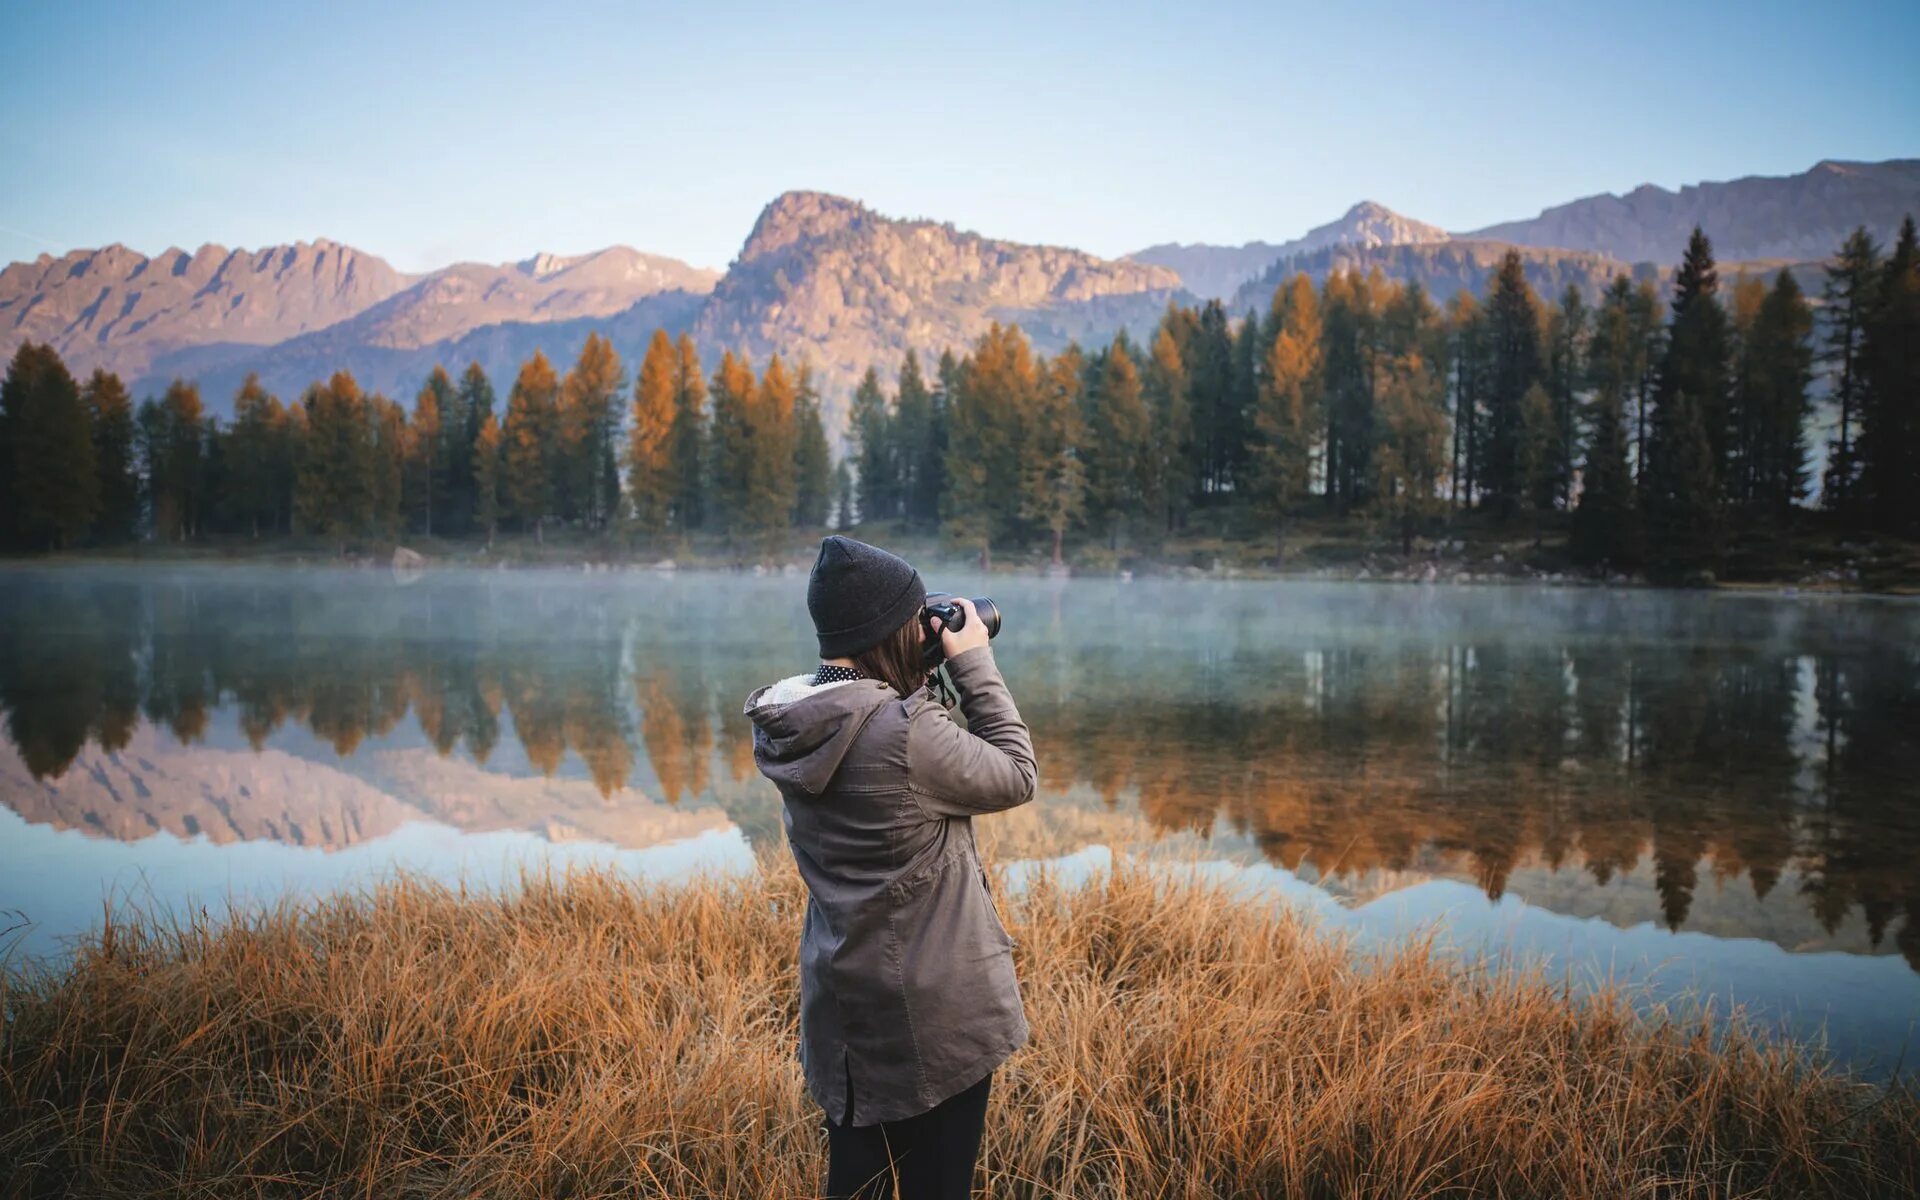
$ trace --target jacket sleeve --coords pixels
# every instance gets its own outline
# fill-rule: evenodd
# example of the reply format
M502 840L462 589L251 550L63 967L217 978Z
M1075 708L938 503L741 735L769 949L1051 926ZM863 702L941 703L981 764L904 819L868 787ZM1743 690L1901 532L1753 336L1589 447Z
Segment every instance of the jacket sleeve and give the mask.
M1037 765L1029 730L1018 712L988 646L979 645L947 660L947 668L969 723L964 730L941 705L929 703L915 712L908 729L908 784L923 809L934 815L961 816L1004 810L1032 800L1037 788Z

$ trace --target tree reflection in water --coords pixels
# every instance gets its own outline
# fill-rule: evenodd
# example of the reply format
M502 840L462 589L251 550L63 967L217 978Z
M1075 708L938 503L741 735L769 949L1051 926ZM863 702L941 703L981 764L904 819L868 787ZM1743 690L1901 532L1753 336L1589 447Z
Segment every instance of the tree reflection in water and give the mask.
M1911 605L1576 591L1177 583L1156 586L995 580L1011 617L999 654L1038 745L1049 807L1134 807L1156 829L1209 835L1222 826L1251 839L1273 863L1337 878L1448 865L1498 899L1516 868L1578 866L1600 885L1649 862L1666 925L1683 928L1702 879L1744 880L1759 899L1790 875L1829 933L1858 909L1875 946L1888 937L1920 969L1920 940L1920 610ZM404 729L409 714L434 750L485 765L508 737L540 775L580 769L605 797L635 785L671 803L714 802L754 841L779 838L778 802L756 777L740 701L754 685L811 665L799 580L450 573L400 588L377 576L312 571L13 569L0 578L0 699L7 735L33 779L58 780L87 746L118 753L144 721L193 746L224 708L256 751L289 724L303 727L341 757Z

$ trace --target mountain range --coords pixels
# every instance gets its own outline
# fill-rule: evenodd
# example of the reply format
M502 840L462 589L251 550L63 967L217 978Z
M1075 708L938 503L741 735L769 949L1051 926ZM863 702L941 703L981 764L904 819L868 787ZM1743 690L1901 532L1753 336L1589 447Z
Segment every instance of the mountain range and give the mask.
M1357 267L1420 281L1438 298L1482 285L1507 249L1519 247L1536 287L1550 296L1570 285L1595 294L1616 271L1656 278L1678 258L1693 224L1701 224L1727 266L1764 259L1769 267L1821 261L1857 225L1888 241L1905 213L1920 214L1920 158L1873 163L1823 161L1804 173L1585 197L1525 219L1456 234L1367 201L1295 239L1235 246L1160 244L1111 261L1070 248L1001 241L935 221L891 219L853 200L811 191L787 192L766 206L735 259L723 273L622 246L576 256L542 254L507 264L460 263L419 275L398 271L378 256L324 239L250 251L211 245L147 257L119 244L9 264L0 274L0 352L28 339L51 342L78 374L103 366L129 378L136 396L158 393L175 376L198 379L210 411L224 412L249 371L287 400L332 370L351 369L366 387L408 400L435 364L481 363L503 395L520 363L538 347L564 366L594 329L609 335L632 369L654 327L692 334L710 359L725 348L812 362L833 421L868 364L890 372L909 348L929 360L971 341L993 321L1018 321L1042 351L1148 329L1169 302L1221 298L1236 312L1262 308L1279 277Z

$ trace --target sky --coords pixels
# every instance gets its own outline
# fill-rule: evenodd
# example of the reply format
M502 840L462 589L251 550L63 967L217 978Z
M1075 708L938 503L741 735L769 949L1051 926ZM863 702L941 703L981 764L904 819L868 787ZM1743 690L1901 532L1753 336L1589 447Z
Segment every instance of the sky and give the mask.
M0 0L0 262L120 241L146 254L208 242L246 248L329 236L416 272L463 260L496 262L624 244L720 269L733 258L765 203L798 187L851 196L890 216L936 218L998 238L1074 246L1112 257L1161 242L1282 241L1335 218L1363 198L1459 232L1601 192L1803 171L1819 160L1920 157L1920 2L1471 4L1467 3L1163 4L641 4L183 3Z

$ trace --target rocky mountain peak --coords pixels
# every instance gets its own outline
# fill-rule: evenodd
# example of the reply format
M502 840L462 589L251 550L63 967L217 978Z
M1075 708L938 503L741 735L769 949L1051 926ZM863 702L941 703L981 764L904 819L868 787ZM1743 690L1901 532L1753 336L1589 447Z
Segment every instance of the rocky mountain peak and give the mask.
M822 192L796 190L783 193L765 207L744 244L738 260L744 263L778 251L800 240L823 237L855 227L874 215L865 206L854 200Z

